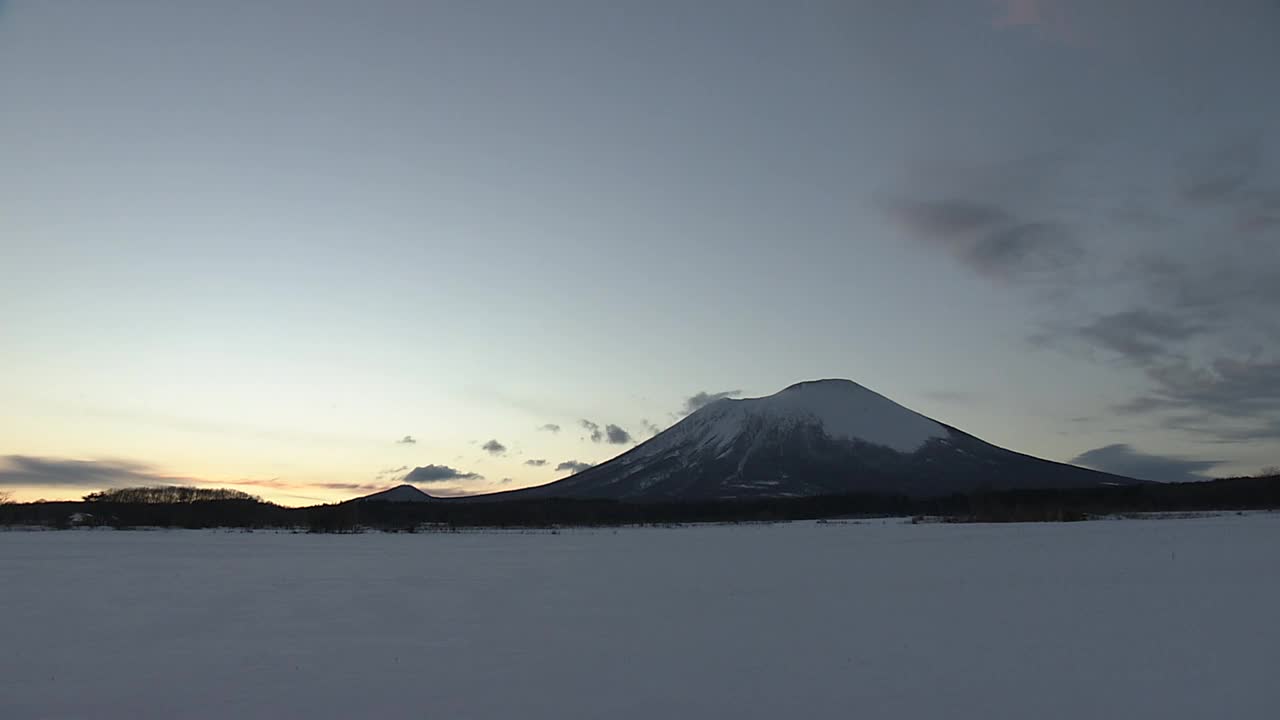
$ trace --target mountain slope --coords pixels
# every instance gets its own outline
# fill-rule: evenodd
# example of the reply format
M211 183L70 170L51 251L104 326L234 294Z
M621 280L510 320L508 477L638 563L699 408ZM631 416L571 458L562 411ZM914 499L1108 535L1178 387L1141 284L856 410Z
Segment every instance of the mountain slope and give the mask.
M420 490L413 485L403 484L389 489L354 499L355 502L365 502L374 501L403 503L408 502L430 502L438 499Z
M560 497L660 501L739 499L857 493L884 493L931 496L986 489L1071 488L1140 482L1131 479L1036 458L996 447L954 428L925 417L846 379L801 382L768 397L713 402L650 440L605 463L551 484L487 497L502 499Z

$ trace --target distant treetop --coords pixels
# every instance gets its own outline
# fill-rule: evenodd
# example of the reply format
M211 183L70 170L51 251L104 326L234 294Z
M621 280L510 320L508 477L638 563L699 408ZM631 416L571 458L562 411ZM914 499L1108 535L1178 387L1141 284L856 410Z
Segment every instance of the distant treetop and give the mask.
M180 486L158 486L156 487L137 487L110 489L88 494L83 498L85 502L105 502L155 504L173 504L218 501L244 501L261 502L261 498L238 490L219 488L203 488Z

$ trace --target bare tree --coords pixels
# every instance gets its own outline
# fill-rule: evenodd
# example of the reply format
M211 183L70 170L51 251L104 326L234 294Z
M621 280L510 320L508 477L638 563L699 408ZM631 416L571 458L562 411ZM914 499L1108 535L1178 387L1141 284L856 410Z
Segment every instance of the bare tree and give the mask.
M12 497L9 491L0 490L0 505L12 503Z

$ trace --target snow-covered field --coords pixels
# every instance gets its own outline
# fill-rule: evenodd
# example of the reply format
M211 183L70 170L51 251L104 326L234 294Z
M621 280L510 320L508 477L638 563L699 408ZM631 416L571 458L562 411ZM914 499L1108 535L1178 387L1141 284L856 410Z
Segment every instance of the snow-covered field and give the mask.
M1020 525L908 525L901 521L510 534L324 536L196 531L0 532L0 718L838 718L1274 718L1280 710L1280 514L1187 519Z

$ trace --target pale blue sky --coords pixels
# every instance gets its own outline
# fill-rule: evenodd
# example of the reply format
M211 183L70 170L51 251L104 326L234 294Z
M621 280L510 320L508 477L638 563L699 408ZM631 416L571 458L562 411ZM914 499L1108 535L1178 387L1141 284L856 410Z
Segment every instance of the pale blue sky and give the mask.
M79 496L87 484L167 477L245 486L286 502L343 497L398 478L395 468L440 465L483 476L423 487L448 493L550 482L562 461L600 462L630 445L591 441L581 419L647 437L644 422L667 426L696 392L771 393L803 378L846 377L994 443L1053 459L1125 462L1171 479L1182 470L1240 474L1280 462L1280 373L1275 318L1280 316L1280 175L1276 168L1280 106L1270 85L1280 62L1280 8L1274 2L971 0L901 3L227 0L9 0L0 8L0 481L23 497ZM508 449L497 455L480 448L493 438Z

